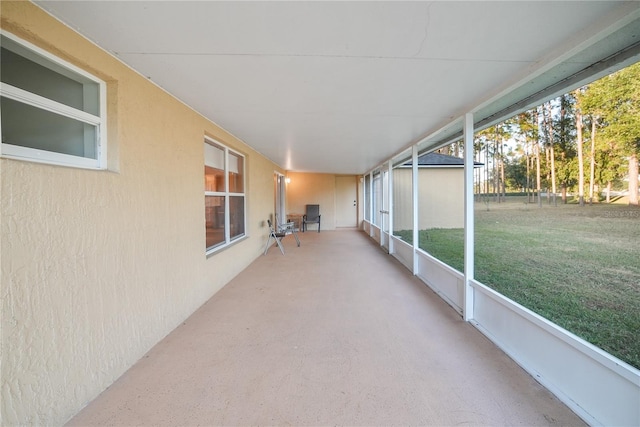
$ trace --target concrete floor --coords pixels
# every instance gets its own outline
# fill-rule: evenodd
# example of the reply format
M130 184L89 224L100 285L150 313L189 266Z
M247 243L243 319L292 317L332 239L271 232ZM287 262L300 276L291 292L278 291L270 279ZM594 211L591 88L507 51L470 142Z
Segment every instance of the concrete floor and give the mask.
M585 425L582 421L423 284L361 231L300 232L302 245L298 248L290 235L284 239L286 255L272 247L148 353L122 377L70 421L69 425L489 425Z

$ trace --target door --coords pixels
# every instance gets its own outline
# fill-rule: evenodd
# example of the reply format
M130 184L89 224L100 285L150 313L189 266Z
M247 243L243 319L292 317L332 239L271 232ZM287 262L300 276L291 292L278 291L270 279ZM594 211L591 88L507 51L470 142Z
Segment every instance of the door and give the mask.
M357 227L357 178L354 176L338 176L336 179L336 227Z

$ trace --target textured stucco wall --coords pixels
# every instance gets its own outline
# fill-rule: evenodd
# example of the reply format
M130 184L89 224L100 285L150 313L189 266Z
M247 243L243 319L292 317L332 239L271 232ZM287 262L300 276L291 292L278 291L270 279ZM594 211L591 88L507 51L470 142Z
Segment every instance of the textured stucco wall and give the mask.
M421 168L418 173L419 187L419 229L440 228L462 228L464 220L464 174L462 168ZM393 183L394 191L394 204L402 203L403 198L411 197L412 175L411 169L395 169ZM412 229L413 225L412 214L412 209L394 209L394 230Z
M0 204L2 329L0 425L60 425L70 418L261 253L268 232L262 223L273 210L273 171L280 168L176 100L29 2L0 2L1 27L77 65L108 82L109 171L94 171L60 167L5 159L0 159ZM203 177L203 140L205 133L247 156L247 239L207 259L205 255Z

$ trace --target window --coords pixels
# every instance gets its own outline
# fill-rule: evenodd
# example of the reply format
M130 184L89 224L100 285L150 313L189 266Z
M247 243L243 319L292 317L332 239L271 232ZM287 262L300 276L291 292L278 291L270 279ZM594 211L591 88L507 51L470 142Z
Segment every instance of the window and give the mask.
M211 253L229 244L235 240L245 235L245 211L244 156L230 150L226 147L205 137L204 149L205 159L204 173L205 183L205 214L206 252Z
M382 222L383 200L383 189L382 176L380 171L375 171L373 177L373 194L372 199L373 213L372 211L373 219L373 224L377 226L382 228Z
M106 84L80 69L57 58L39 48L19 39L11 34L3 32L0 36L0 124L2 140L0 153L3 157L70 166L101 169L106 167Z
M393 188L390 190L393 191L393 229L391 231L394 236L399 237L408 243L412 243L413 233L413 186L414 188L413 177L412 158L405 158L395 162L392 173L393 179Z
M371 179L370 174L366 174L364 178L364 216L365 220L371 222L371 196L370 192L371 184Z

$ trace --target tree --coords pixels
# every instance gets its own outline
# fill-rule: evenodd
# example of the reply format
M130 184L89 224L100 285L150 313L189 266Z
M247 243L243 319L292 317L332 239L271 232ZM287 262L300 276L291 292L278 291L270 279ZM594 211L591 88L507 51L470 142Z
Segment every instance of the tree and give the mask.
M550 160L549 164L550 170L550 178L552 187L551 191L553 195L554 206L556 203L556 194L557 190L556 185L556 177L555 154L555 142L553 125L552 102L549 101L544 104L544 121L545 125L544 128L546 136L546 144L548 148L548 155Z
M628 165L627 169L629 196L629 204L638 206L638 159L640 155L640 62L628 67L590 84L582 95L581 104L584 111L600 117L602 121L601 137L616 149L619 156L626 158Z
M484 189L480 185L480 192L484 194L487 201L490 193L495 193L495 172L496 158L495 145L496 126L493 126L476 133L474 144L479 153L485 152L481 161L483 164L484 177L480 177L481 184L484 184Z
M526 189L528 197L528 202L533 202L530 192L532 188L532 179L531 172L533 168L533 164L535 148L535 143L538 134L537 125L537 119L535 113L536 109L532 109L519 114L518 114L513 123L514 128L518 129L517 135L514 136L521 146L525 157L526 181Z
M593 202L595 183L595 168L596 164L595 159L595 154L596 146L595 142L596 130L597 126L596 123L597 119L593 115L590 119L591 123L591 130L590 137L591 141L590 156L590 169L589 192L589 202L590 206Z
M584 207L584 172L583 149L583 117L582 112L579 107L576 111L576 124L577 136L576 140L578 161L578 185L579 205ZM579 89L577 92L578 96L580 92Z
M598 147L596 155L598 168L596 172L597 181L606 184L606 202L611 203L611 191L613 187L613 183L620 180L626 170L626 166L624 161L621 156L617 155L614 145L610 143L601 143L602 137L597 137Z
M512 159L505 159L505 183L510 190L523 191L527 189L527 159L525 155Z
M568 93L561 96L559 101L560 105L559 117L554 122L554 137L557 143L556 176L561 187L563 204L567 204L567 190L573 187L577 182L576 178L578 169L576 160L575 141L576 132L575 123L575 99L572 93Z
M494 186L496 197L496 201L499 203L506 200L505 169L505 163L504 146L506 141L511 138L512 132L513 120L509 119L492 127L494 140L493 152L494 162Z
M540 135L538 131L538 110L537 108L533 110L533 124L535 128L535 138L532 142L534 143L534 150L536 165L536 191L538 199L538 205L540 208L542 204L541 195L541 178L540 141Z

